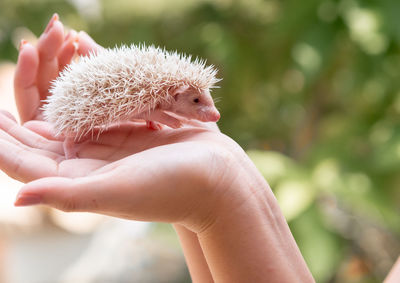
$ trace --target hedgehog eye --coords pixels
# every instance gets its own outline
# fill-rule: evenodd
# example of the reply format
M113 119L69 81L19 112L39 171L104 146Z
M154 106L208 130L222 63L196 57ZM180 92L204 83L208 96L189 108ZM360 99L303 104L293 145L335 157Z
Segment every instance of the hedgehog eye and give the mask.
M199 98L196 98L192 101L195 103L199 103Z

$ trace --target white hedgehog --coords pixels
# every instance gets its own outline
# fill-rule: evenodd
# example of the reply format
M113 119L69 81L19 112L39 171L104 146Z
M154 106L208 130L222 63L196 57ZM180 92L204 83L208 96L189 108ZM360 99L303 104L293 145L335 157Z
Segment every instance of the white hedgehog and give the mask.
M205 62L197 59L191 62L191 57L157 48L153 46L138 46L132 45L100 50L69 65L52 84L50 91L51 95L47 99L43 107L45 120L53 124L57 136L64 135L70 144L95 131L100 133L112 125L117 123L139 119L146 120L148 128L161 129L161 123L172 128L180 128L182 117L207 122L217 122L221 116L215 107L209 90L220 80L215 77L217 70L212 66L205 66ZM67 158L71 157L67 151L69 145L65 146Z

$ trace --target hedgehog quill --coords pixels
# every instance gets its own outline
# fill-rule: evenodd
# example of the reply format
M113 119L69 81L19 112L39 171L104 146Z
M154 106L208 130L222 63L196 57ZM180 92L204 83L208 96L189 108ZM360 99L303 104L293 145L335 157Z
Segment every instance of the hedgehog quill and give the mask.
M214 104L210 91L220 79L216 78L217 71L212 65L206 66L205 61L197 59L193 60L188 56L156 47L141 45L132 45L100 50L69 64L52 84L49 97L45 101L43 108L44 118L54 126L56 136L65 136L64 148L67 158L76 157L72 146L83 137L96 131L100 133L112 125L139 119L145 120L149 129L161 129L163 124L172 128L180 128L184 119L193 119L205 122L215 122L219 120L220 115Z

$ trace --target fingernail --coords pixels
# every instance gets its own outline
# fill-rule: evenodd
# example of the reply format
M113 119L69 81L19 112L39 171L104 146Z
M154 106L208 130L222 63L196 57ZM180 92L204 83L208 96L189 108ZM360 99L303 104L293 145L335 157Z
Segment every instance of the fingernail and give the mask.
M27 206L39 204L41 203L41 198L39 195L31 194L20 194L22 195L18 195L16 200L14 204L16 206Z
M45 30L44 33L48 33L49 31L52 27L55 21L56 21L60 18L59 17L57 13L54 13Z
M75 36L73 41L73 45L75 49L75 51L77 51L79 46L79 37L77 36Z
M27 45L28 41L23 39L20 41L19 47L19 51L21 51L21 50L26 43Z

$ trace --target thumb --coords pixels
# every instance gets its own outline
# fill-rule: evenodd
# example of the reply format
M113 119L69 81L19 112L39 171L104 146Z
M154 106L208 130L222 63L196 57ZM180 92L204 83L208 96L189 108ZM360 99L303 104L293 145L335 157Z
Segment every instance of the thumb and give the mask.
M103 189L98 185L101 184L108 185L102 182L108 178L108 173L100 174L100 175L79 178L51 177L44 178L33 181L23 186L18 194L14 206L26 206L42 204L48 205L61 210L70 212L75 211L94 211L99 208L98 201L104 200L104 198L98 189Z
M181 218L188 213L193 206L193 202L198 202L196 195L200 190L187 190L187 182L179 178L170 178L176 172L170 168L162 170L148 170L145 166L152 166L152 162L144 162L140 158L141 166L134 161L130 162L136 166L118 166L102 173L77 178L53 177L39 179L25 185L19 193L15 202L15 206L25 206L39 204L44 204L66 212L80 211L100 213L116 217L147 221L154 221L171 222ZM188 194L191 201L187 200ZM174 172L164 172L169 170Z

